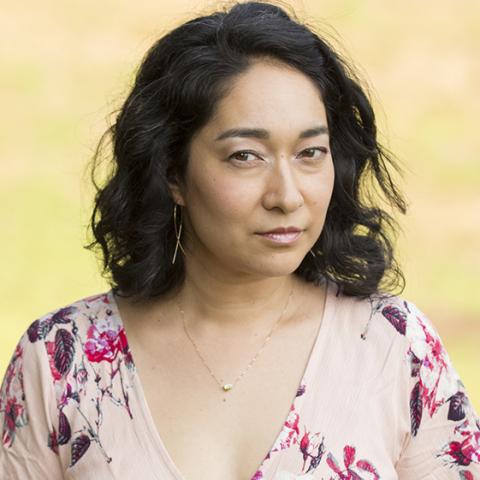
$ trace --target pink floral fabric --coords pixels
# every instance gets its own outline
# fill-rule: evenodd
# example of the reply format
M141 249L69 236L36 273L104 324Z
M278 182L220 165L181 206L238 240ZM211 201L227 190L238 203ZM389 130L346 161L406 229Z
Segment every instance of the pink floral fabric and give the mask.
M281 480L320 479L324 480L441 479L480 480L480 421L433 325L415 305L399 297L373 296L365 301L339 295L334 286L329 285L323 320L287 418L283 422L278 435L251 480ZM154 424L112 290L82 299L51 312L34 321L20 339L5 373L0 391L0 478L7 480L26 479L157 479L186 480L176 466Z

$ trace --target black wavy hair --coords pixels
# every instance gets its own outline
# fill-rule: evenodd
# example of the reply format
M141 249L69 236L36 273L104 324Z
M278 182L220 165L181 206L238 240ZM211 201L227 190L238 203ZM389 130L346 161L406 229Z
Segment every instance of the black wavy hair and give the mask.
M406 204L388 169L401 172L391 153L379 144L374 113L366 92L353 69L330 44L310 27L275 4L250 1L231 5L213 13L190 20L167 33L150 48L141 64L127 98L117 113L116 120L101 138L93 159L91 176L96 192L90 224L94 240L84 248L100 251L103 262L103 275L117 294L142 299L158 296L180 285L185 277L183 256L178 254L175 264L171 264L176 242L173 219L174 202L168 184L184 180L192 135L210 120L219 101L227 94L232 78L246 71L254 60L269 58L294 67L312 79L321 93L326 109L335 174L334 188L322 232L312 249L316 256L307 254L294 273L312 282L333 281L345 295L363 297L404 287L404 276L394 256L393 241L399 227L393 216L379 206L382 201L402 213L406 213ZM113 161L107 178L100 187L96 178L102 144L108 138L113 146Z

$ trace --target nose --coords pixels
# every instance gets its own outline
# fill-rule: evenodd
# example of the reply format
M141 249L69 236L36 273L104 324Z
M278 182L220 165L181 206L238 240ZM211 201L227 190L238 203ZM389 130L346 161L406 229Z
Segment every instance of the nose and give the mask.
M269 210L276 208L280 209L285 213L293 212L304 204L304 200L298 184L299 180L287 157L281 157L279 160L274 162L271 169L267 175L265 193L263 197L263 206Z

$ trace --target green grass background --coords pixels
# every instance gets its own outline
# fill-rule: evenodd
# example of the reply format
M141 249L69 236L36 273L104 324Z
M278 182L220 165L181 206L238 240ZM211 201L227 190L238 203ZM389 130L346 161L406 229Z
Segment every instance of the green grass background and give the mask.
M2 253L0 319L0 369L2 376L15 344L25 329L38 316L80 298L107 289L93 254L83 249L92 200L92 189L84 173L110 112L119 106L132 80L135 69L148 47L166 30L215 5L202 2L125 1L44 2L8 0L1 10L2 40L0 47L0 105L0 215L3 228L0 243ZM426 313L437 328L475 406L480 411L480 285L480 178L478 120L480 109L480 3L474 0L438 1L316 0L284 3L293 6L300 17L337 37L370 86L383 141L397 155L407 172L401 184L410 202L409 214L401 219L403 231L398 243L399 257L406 273L407 287L403 295Z

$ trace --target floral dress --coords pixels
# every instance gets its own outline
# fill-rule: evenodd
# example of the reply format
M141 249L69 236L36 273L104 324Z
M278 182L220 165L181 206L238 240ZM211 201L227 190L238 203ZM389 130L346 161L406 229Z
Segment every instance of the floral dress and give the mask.
M340 295L333 284L329 284L322 322L288 414L279 428L279 432L251 480L292 480L296 479L349 480L407 480L436 479L480 480L480 421L434 327L415 305L397 296L373 296L363 299ZM0 478L4 480L77 479L114 480L186 480L172 460L155 426L135 365L112 290L74 302L44 315L33 322L19 340L4 376L0 391Z

